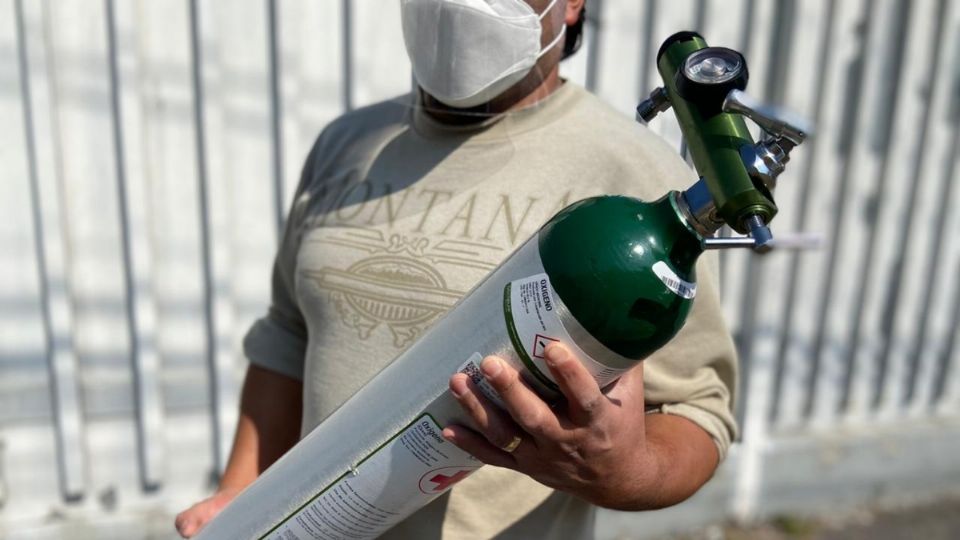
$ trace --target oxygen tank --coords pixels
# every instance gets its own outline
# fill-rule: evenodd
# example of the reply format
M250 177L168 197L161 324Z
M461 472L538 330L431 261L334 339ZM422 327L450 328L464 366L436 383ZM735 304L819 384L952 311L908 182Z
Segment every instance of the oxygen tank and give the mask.
M700 35L684 31L669 38L658 53L658 67L666 84L638 107L638 118L646 120L673 106L696 166L704 177L686 192L671 192L653 203L614 195L581 200L558 213L422 336L237 497L199 536L203 540L230 540L248 538L295 540L376 538L483 465L442 437L441 429L449 423L471 424L447 389L451 375L463 371L493 402L500 400L478 371L481 358L496 354L522 372L529 384L548 401L561 397L543 358L544 347L552 341L564 342L604 388L674 337L683 325L697 294L695 263L706 248L748 246L764 252L774 244L766 226L777 211L771 195L774 182L794 145L801 143L806 131L753 105L742 93L748 79L744 57L730 49L709 48ZM767 139L755 145L740 115L750 116L769 132ZM715 239L711 235L725 223L750 237Z

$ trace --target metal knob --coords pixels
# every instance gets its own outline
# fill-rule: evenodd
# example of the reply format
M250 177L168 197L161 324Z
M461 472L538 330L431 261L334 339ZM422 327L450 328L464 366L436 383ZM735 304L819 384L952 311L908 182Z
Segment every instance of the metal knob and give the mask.
M723 112L741 114L751 119L766 132L776 139L785 139L789 141L795 146L801 144L811 132L812 128L806 120L785 109L764 104L740 90L732 90L727 96L723 104Z
M667 91L664 87L659 87L652 92L649 97L638 105L636 117L637 122L646 124L652 120L660 113L669 109L671 105Z
M799 233L795 234L781 234L767 242L765 250L757 250L757 240L751 236L737 237L717 237L704 239L702 245L705 250L714 250L740 248L748 248L762 254L772 251L791 250L809 250L818 249L823 246L823 238L820 234Z
M760 253L768 253L772 248L773 236L768 226L760 216L755 215L748 218L747 223L750 230L750 235L754 240L754 250Z

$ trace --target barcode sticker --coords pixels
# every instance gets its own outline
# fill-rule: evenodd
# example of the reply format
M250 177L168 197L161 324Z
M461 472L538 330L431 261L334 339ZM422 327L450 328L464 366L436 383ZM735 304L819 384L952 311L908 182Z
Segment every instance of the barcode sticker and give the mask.
M479 365L482 361L483 357L477 351L456 371L466 374L480 391L491 401L502 409L506 408L495 389L491 385L482 374Z
M697 284L682 280L664 261L659 261L653 265L652 270L667 288L676 294L686 299L692 299L696 296Z

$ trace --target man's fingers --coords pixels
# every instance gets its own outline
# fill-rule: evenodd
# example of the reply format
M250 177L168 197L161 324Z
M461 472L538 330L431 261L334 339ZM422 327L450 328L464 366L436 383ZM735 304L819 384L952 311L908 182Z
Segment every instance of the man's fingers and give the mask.
M184 538L190 538L198 531L199 525L199 520L196 516L197 508L196 504L189 509L177 515L175 521L175 526L179 534Z
M505 447L517 436L521 434L520 430L506 412L501 410L483 395L466 375L459 373L453 376L450 381L450 390L461 406L474 422L482 435L495 447Z
M514 421L525 431L535 436L544 436L549 437L561 429L556 415L538 395L524 383L519 372L511 367L500 358L491 356L484 359L481 365L481 370L486 378L497 392Z
M482 435L462 426L452 425L443 429L442 434L444 438L475 457L485 464L506 468L515 469L517 465L515 458L510 454L498 448L492 444Z
M545 348L545 360L568 403L568 413L571 420L578 425L586 425L601 412L606 405L607 401L593 376L586 369L562 344L552 343Z
M179 513L175 519L175 527L180 535L184 538L191 538L200 532L222 509L236 495L236 491L230 490L226 490L218 493L193 505L189 508Z

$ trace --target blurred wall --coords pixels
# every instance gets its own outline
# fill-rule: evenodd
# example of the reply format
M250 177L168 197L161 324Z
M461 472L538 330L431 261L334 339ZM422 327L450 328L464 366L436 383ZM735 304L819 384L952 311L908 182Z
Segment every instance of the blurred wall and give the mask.
M411 77L399 29L399 3L368 0L209 1L8 0L0 5L0 378L0 538L168 538L172 514L208 491L229 450L243 369L239 337L265 308L276 236L306 152L323 125L344 111L410 91ZM659 83L653 60L661 40L678 29L698 29L711 43L743 50L751 64L751 93L816 121L817 137L799 149L780 182L775 233L820 232L827 242L821 251L757 256L729 252L723 259L725 307L742 353L742 440L714 481L691 503L653 515L603 514L601 536L647 534L732 515L746 518L790 511L802 512L954 489L960 477L960 348L956 344L960 290L960 191L956 186L960 112L960 4L947 0L588 0L590 18L585 47L562 67L565 76L595 91L627 115ZM679 128L667 113L650 126L680 148Z

